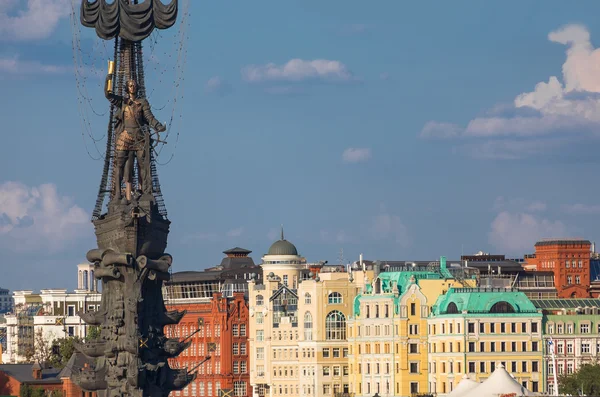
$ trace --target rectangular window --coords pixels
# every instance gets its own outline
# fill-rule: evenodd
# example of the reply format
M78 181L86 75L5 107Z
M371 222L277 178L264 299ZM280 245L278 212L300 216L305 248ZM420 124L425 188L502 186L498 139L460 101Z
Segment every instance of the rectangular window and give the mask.
M539 323L535 322L531 324L531 332L533 333L537 333L538 331L538 324Z
M240 327L240 336L245 337L246 335L246 324L241 324Z
M527 361L522 361L522 367L521 372L527 372Z
M256 324L263 324L264 322L264 314L261 312L256 312L255 315L256 320Z
M511 342L511 350L512 352L516 352L517 350L517 346L516 342Z
M240 370L242 374L248 373L247 372L247 365L246 361L241 361L240 364Z
M538 342L532 342L532 350L530 351L534 352L537 352L538 350Z
M67 308L67 316L71 316L69 317L75 316L75 306L71 305L70 304Z
M233 355L239 355L239 343L235 342L234 344L233 342L233 349L232 347L233 353Z
M415 303L411 303L410 306L410 315L412 316L416 315L416 305Z
M475 373L475 362L469 362L468 365L468 372L471 373Z
M233 337L238 337L239 335L239 325L237 324L233 324L232 329L232 333Z
M256 350L256 358L259 360L264 360L264 347L258 347Z
M590 324L581 324L580 327L580 333L585 334L590 333Z
M246 347L246 343L240 343L240 354L242 355L246 355L247 353Z
M339 358L340 356L340 348L333 348L333 357L335 358Z
M343 354L343 358L348 358L349 353L349 349L347 348L343 348L342 353Z
M418 362L411 362L410 365L410 373L415 374L419 373Z
M419 383L417 382L411 382L410 385L410 390L411 394L415 394L419 393Z
M469 322L468 325L468 333L475 333L475 324L471 322Z
M339 366L333 366L333 375L336 376L340 376L341 371L341 367Z
M582 342L581 347L581 353L585 354L589 354L591 351L590 343L588 342Z
M495 323L491 322L493 323L490 323L490 333L495 333Z
M208 396L212 396L213 395L212 392L212 382L208 382L207 385L207 394Z
M501 333L505 333L506 331L506 325L505 323L501 323L500 326L500 331Z
M233 373L235 374L237 374L241 373L239 371L239 363L238 361L234 361L233 364Z
M478 351L482 352L485 352L485 342L480 342L480 350Z
M484 323L480 323L479 326L479 333L485 333L485 325Z
M525 323L521 323L521 332L523 333L527 333L527 324Z
M480 364L480 373L485 373L486 371L486 363L483 361L481 361Z
M571 343L567 343L567 354L573 354L573 343L569 342Z
M511 323L511 333L516 333L516 323Z
M490 362L490 373L493 373L495 371L495 367L496 363L497 362L494 361Z
M516 373L517 371L517 363L516 361L512 361L511 364L511 371L512 373Z
M525 352L527 351L527 342L522 342L522 350L520 351Z
M323 348L323 358L329 358L330 356L330 349L328 348Z
M410 343L409 346L409 353L414 354L418 353L418 344L416 343Z
M263 342L264 340L264 330L257 330L256 333L256 338L257 342Z
M506 342L501 342L501 352L506 352Z
M471 352L475 352L475 342L468 342L468 351Z
M534 372L539 372L539 365L538 361L532 361L532 363L531 367L532 367L531 371Z
M234 384L234 395L237 397L241 397L246 395L246 382L244 381L235 381Z

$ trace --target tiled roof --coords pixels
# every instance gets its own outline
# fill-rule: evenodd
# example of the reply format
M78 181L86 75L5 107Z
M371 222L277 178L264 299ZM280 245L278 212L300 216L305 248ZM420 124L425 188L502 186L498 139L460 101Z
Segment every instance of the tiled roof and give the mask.
M600 308L600 299L577 299L572 298L568 299L549 299L533 300L531 301L535 307L543 309L563 309L576 308L595 307Z
M61 370L54 368L42 369L42 379L33 379L33 364L0 364L0 371L15 379L20 383L35 384L62 383L58 376Z

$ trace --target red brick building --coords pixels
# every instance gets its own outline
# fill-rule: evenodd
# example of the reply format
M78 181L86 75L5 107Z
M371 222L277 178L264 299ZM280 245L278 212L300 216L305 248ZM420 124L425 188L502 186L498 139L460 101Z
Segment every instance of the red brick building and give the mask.
M208 397L231 396L252 396L249 384L249 349L248 340L249 308L243 292L235 292L232 298L225 297L220 293L215 293L212 298L205 302L180 302L168 305L169 310L187 310L186 314L178 325L168 326L166 332L168 337L174 337L185 338L191 335L191 345L179 357L172 359L170 366L177 368L186 368L191 369L199 365L196 371L198 375L197 379L182 391L173 392L175 396L204 396ZM208 361L200 364L206 357L211 357Z
M62 370L54 368L44 368L39 364L4 364L0 365L0 395L5 396L19 396L23 385L27 385L33 389L39 388L44 390L47 394L54 391L58 391L63 397L96 397L96 393L84 391L71 381L71 373L91 361L80 354L74 354L66 365Z
M527 256L527 264L534 266L536 271L552 271L554 275L555 284L560 298L585 298L590 297L590 272L591 242L587 240L577 239L551 239L539 241L535 245L535 256Z
M190 271L175 273L165 287L164 296L168 310L186 310L186 314L177 325L168 326L164 329L167 337L183 339L190 337L191 345L177 357L170 361L170 365L175 368L187 368L191 370L196 367L197 379L183 390L172 392L172 396L226 397L243 396L251 396L252 392L249 382L249 308L247 300L248 281L252 279L262 280L262 269L248 256L251 251L237 247L223 252L227 255L218 266L200 272Z
M62 391L62 382L59 376L61 370L53 368L43 368L38 364L4 364L0 366L0 395L7 396L19 396L23 385L27 385L33 388L40 388L47 392L54 391Z

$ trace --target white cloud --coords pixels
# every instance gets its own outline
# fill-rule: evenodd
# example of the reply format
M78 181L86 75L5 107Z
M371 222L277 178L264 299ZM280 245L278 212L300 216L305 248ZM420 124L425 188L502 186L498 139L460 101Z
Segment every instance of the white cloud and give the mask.
M564 211L572 215L583 215L600 214L600 205L589 205L577 203L578 204L570 204L563 207Z
M60 252L69 244L83 237L92 236L92 226L87 213L81 208L74 204L72 199L58 194L56 186L52 184L45 184L35 187L30 187L18 182L5 182L0 185L0 235L3 241L4 248L18 252L37 251L42 250L52 253Z
M218 76L214 76L209 79L205 85L205 92L215 94L223 94L229 91L231 87L228 83Z
M504 210L522 212L520 211L533 212L541 212L546 211L547 207L546 203L538 200L530 200L522 198L506 198L502 196L496 197L493 207L494 211L500 211Z
M531 92L525 92L516 96L510 108L511 114L490 115L474 118L464 127L453 124L431 121L425 124L420 133L421 138L453 138L474 139L488 143L496 149L504 149L506 154L493 156L491 147L482 146L487 155L483 156L479 150L472 152L476 158L503 158L508 159L521 158L534 154L556 151L556 136L572 140L579 139L588 135L598 135L600 124L600 51L592 46L587 28L580 25L568 25L548 34L548 40L567 46L566 59L562 68L562 80L556 76L551 76L545 81L539 82ZM530 145L527 150L519 149L517 144ZM502 148L502 141L507 141L506 147Z
M379 240L385 240L392 239L403 247L407 247L411 245L412 241L409 234L408 229L402 222L400 216L389 214L380 214L372 218L370 226L368 230L372 239Z
M367 148L348 148L343 151L342 158L345 163L355 163L362 162L366 161L370 159L372 154L371 149Z
M17 56L10 57L0 57L0 74L17 75L29 75L42 74L53 75L66 73L70 70L67 67L63 66L44 64L37 61L26 61L22 60Z
M244 229L243 227L239 227L228 231L226 234L227 237L238 237L242 235L244 231Z
M515 213L507 211L502 211L496 216L491 225L491 230L489 234L489 242L497 249L508 254L515 254L519 255L530 252L535 242L543 238L558 238L567 236L567 228L561 221L554 221L525 212Z
M67 17L71 12L72 7L69 0L27 0L24 7L25 0L21 1L13 0L2 0L0 3L0 40L13 40L17 41L34 40L42 39L48 37L55 30L61 19Z
M242 76L244 80L250 83L277 82L298 82L310 80L316 81L347 82L354 80L353 74L344 64L339 61L322 59L311 60L293 59L282 65L278 65L274 63L270 63L263 65L248 65L242 69Z
M343 243L347 243L351 242L355 240L346 230L341 229L336 231L321 230L319 234L320 234L320 238L323 242L332 244L335 243L341 244Z

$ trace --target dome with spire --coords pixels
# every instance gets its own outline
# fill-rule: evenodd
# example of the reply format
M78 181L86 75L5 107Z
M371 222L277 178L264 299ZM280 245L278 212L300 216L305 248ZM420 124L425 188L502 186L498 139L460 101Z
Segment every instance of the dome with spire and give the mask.
M267 255L292 255L297 256L298 254L297 248L290 242L284 239L284 234L282 226L281 233L281 239L273 243L269 249Z

